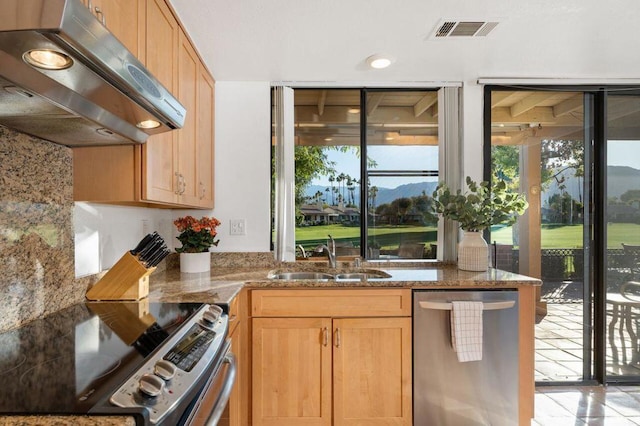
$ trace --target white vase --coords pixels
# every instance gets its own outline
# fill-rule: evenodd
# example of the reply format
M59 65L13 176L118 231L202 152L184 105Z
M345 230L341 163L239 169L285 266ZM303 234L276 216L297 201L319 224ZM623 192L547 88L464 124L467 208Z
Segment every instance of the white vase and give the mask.
M206 252L198 253L180 253L180 271L186 273L198 273L211 271L210 270L211 257L210 252Z
M458 269L468 271L486 271L488 268L488 245L482 236L482 232L470 232L464 231L462 240L458 243Z

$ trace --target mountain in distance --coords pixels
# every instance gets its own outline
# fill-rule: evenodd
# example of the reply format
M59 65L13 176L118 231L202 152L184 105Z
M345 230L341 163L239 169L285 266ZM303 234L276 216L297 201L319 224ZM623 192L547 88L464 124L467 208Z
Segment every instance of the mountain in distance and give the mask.
M626 166L612 166L607 166L607 196L618 198L627 191L640 189L640 170ZM562 193L563 191L569 194L574 200L584 200L583 194L583 179L574 177L574 169L567 169L557 176L565 179L564 184L564 190L560 188L556 182L552 180L546 189L541 193L541 202L544 207L552 195Z
M619 197L629 190L636 190L640 189L640 170L626 166L607 166L607 197Z
M395 188L388 188L378 187L378 191L375 200L376 206L387 203L389 203L396 199L404 197L408 198L421 195L424 191L430 197L438 183L434 182L421 182L401 185ZM313 197L318 191L322 193L325 203L331 204L331 193L326 191L327 186L315 185L311 185L306 189L305 194L309 197ZM354 196L359 201L360 194L359 187L354 192ZM348 197L348 191L345 189L345 197Z

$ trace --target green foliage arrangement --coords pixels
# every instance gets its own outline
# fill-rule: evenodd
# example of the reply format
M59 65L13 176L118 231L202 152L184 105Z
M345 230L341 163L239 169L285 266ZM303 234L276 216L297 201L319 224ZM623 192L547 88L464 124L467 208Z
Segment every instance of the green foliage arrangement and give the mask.
M503 224L512 225L520 214L521 216L529 205L523 194L508 191L506 182L499 180L490 188L489 182L485 181L477 183L467 176L465 181L469 191L458 190L453 194L444 182L440 182L433 193L433 206L434 212L447 218L458 222L460 227L466 231L480 231L496 224Z

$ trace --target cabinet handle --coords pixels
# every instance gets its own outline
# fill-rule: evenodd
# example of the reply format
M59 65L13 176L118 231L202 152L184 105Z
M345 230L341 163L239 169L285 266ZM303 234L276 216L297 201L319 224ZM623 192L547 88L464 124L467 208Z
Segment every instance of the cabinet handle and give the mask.
M181 182L180 176L182 176L177 172L175 172L176 180L176 190L173 192L178 195L180 194Z
M323 346L325 346L325 348L328 344L328 333L329 335L328 328L326 327L324 327L323 332Z
M181 173L180 175L181 182L182 184L182 188L180 192L180 195L184 194L185 191L187 186L186 181L183 175Z
M336 328L335 333L335 344L336 348L339 348L341 344L340 328Z
M93 11L92 0L88 0L87 4L87 8L91 11Z
M96 17L100 20L103 26L106 26L106 18L103 12L100 8L96 6L94 10L95 10Z
M199 182L199 185L201 189L200 192L201 194L200 198L201 200L204 199L206 191L204 184L201 182Z

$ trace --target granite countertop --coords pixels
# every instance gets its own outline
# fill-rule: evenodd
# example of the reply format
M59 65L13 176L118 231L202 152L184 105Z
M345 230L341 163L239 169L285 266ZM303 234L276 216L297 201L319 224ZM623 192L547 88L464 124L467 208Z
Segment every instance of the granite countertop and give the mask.
M354 268L350 263L342 263L338 269L329 269L324 262L298 262L273 265L260 264L255 267L238 267L231 265L213 265L210 273L192 274L181 273L177 267L169 267L150 276L150 292L148 298L150 302L199 302L221 304L229 304L243 288L409 288L413 289L430 288L514 288L541 285L541 280L500 270L490 269L484 272L459 271L455 265L439 263L434 263L427 265L415 262L365 262L361 268ZM39 424L44 425L65 424L94 425L125 425L132 424L133 419L125 417L73 416L4 416L0 415L0 424L23 425ZM323 281L305 280L275 280L267 278L269 272L291 272L296 271L341 273L348 272L365 272L372 269L381 270L391 276L387 278L376 278L359 281L355 280L342 281L330 280Z
M154 301L183 302L230 303L242 288L403 288L515 288L525 286L540 286L541 280L505 271L493 269L483 272L474 272L458 270L455 265L440 264L431 267L417 266L415 262L404 265L367 262L362 268L344 267L337 269L329 269L323 264L292 263L273 268L221 267L213 267L210 273L193 274L181 273L175 268L151 275L149 300ZM324 281L310 280L275 280L267 278L268 272L281 272L302 271L335 273L340 272L365 272L372 269L388 273L390 278L373 278L365 280Z

